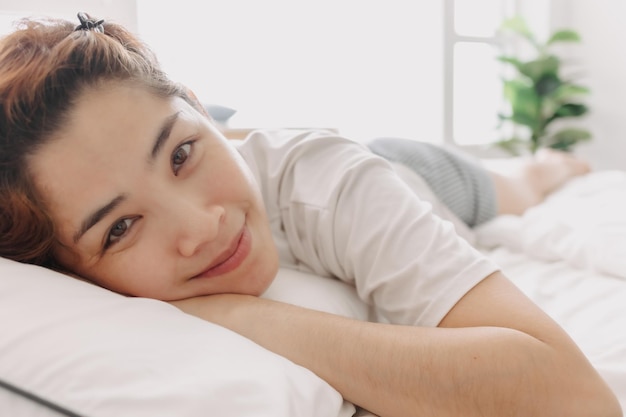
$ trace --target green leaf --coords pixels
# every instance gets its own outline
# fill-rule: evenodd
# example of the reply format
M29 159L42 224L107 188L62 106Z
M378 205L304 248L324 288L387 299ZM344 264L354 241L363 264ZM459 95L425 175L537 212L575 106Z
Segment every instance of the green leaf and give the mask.
M539 96L548 96L552 94L560 87L562 83L558 75L554 74L545 74L539 78L535 84L535 90Z
M543 96L542 105L542 114L543 120L544 118L544 124L548 124L545 121L554 115L557 109L563 104L561 101L557 100L550 96Z
M555 118L574 117L582 116L583 114L587 113L588 109L586 105L579 103L567 103L562 105L558 108L554 114Z
M505 20L501 23L500 29L506 31L510 31L519 34L528 39L534 39L534 38L524 19L519 16L515 16Z
M512 32L512 33L520 36L528 41L532 46L536 48L538 52L543 53L545 48L544 46L539 44L535 38L535 37L527 25L524 19L520 16L517 16L504 20L499 28L500 32Z
M581 39L577 32L570 30L560 30L554 33L547 42L547 46L557 42L580 42Z
M523 125L528 127L532 129L536 129L537 120L536 118L523 111L514 111L512 115L510 116L510 120L517 124Z
M581 116L588 112L588 108L586 105L578 103L565 103L558 107L555 112L544 121L544 127L548 126L551 123L555 120L562 118L575 117Z
M571 97L586 95L590 93L590 91L587 87L571 84L565 83L560 85L554 93L553 98L558 101L562 101L573 98Z
M528 77L535 82L536 82L544 76L553 76L558 77L558 73L560 62L558 58L552 55L544 57L524 63L519 69L522 74Z
M516 123L522 124L533 128L536 126L536 122L539 115L540 105L539 98L532 85L520 79L514 79L504 81L504 95L511 105L512 112L511 119Z
M497 58L499 61L513 65L517 70L517 71L521 72L522 68L524 64L525 63L514 57L506 56L498 56Z
M561 79L560 74L561 60L559 56L550 53L549 47L552 43L581 41L579 35L574 30L564 29L552 33L547 42L539 43L522 17L518 16L505 20L500 27L500 31L513 33L526 39L535 49L535 54L528 59L513 55L502 54L497 59L504 64L511 65L516 72L515 78L503 80L503 95L510 105L507 115L498 115L501 128L506 121L529 130L529 136L525 141L515 138L499 141L496 145L513 153L521 149L533 153L540 147L549 146L561 149L567 149L577 143L590 138L589 132L579 129L569 129L561 131L547 138L547 127L553 120L582 116L588 112L588 107L580 102L580 97L589 93L589 89L575 84L571 81Z
M566 151L570 151L573 147L581 142L585 142L591 140L592 136L588 130L579 128L566 128L556 133L547 139L545 145L554 149L558 149Z
M527 90L529 91L533 91L532 84L523 79L519 78L515 78L508 80L503 80L503 92L506 99L513 103L515 102L517 96Z

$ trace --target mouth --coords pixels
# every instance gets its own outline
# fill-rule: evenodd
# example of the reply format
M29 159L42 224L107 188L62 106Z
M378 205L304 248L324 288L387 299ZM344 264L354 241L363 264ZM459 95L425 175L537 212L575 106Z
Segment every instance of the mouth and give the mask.
M250 252L251 246L251 237L248 229L245 225L226 250L219 255L206 270L190 279L209 278L225 274L234 270L240 266L246 258Z

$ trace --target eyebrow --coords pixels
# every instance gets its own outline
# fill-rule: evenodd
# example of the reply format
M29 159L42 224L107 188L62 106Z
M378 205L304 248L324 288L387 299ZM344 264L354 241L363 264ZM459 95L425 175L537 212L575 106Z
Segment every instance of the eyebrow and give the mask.
M174 125L178 119L180 112L179 111L166 118L163 123L152 148L150 156L149 161L152 162L156 159L165 142L166 142L170 135Z
M83 221L79 230L74 234L73 239L75 245L88 230L100 221L126 199L126 195L120 195L112 200L107 204L98 209L91 214Z
M85 233L110 213L126 199L126 195L120 195L90 214L81 224L81 226L78 231L74 234L73 239L75 245L83 237ZM172 130L179 116L180 111L167 117L162 124L151 151L149 161L151 163L157 158L164 144L170 136Z

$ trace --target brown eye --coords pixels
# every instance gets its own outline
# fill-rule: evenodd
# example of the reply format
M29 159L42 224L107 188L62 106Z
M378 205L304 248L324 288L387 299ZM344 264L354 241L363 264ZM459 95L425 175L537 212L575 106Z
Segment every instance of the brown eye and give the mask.
M174 155L173 160L173 164L180 164L184 163L187 158L187 153L184 149L180 148L179 148Z
M128 225L125 220L124 221L118 222L111 230L111 236L118 237L122 236L126 231L128 227Z
M185 143L176 149L172 155L171 159L171 163L175 176L182 166L188 159L191 151L191 143Z
M112 244L116 242L123 237L131 226L135 219L127 218L129 219L123 219L115 223L109 230L108 236L105 245L105 249L109 247Z

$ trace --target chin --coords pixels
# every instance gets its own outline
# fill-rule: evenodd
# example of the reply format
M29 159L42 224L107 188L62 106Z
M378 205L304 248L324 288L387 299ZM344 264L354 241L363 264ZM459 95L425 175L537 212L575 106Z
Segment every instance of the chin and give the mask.
M242 293L255 296L259 296L263 294L269 287L272 283L276 275L277 270L272 274L264 275L248 285L246 289Z
M258 270L249 272L250 277L256 277L247 283L246 294L256 296L260 296L267 290L274 280L277 274L279 267L278 257L276 257L273 261L265 264L263 268L259 268Z

